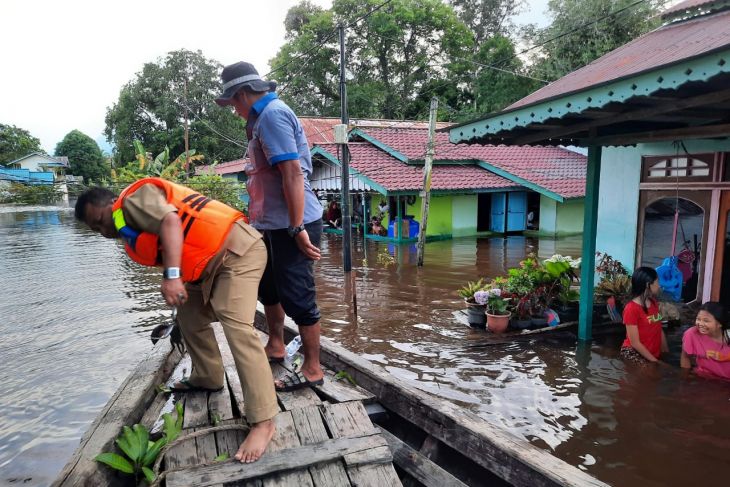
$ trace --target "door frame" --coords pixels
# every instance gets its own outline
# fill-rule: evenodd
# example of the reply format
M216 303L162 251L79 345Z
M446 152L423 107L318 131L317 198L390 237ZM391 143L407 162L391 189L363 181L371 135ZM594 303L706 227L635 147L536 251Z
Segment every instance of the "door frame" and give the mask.
M724 263L724 254L727 229L727 219L730 212L730 190L721 190L719 196L716 233L714 240L715 245L714 254L714 259L711 282L711 288L709 298L713 301L719 301L723 265Z

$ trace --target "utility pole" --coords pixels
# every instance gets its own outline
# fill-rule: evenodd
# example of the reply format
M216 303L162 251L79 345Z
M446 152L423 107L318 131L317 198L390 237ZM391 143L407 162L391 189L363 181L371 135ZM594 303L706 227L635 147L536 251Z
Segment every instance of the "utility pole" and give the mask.
M419 236L417 246L417 266L423 266L424 254L428 215L430 200L430 195L432 168L435 146L435 129L438 105L438 99L433 97L430 104L429 127L427 150L425 158L424 175L424 179L421 210L422 220L419 231Z
M344 272L350 272L352 267L351 262L351 226L350 203L349 180L349 151L346 139L341 146L341 200L343 240L343 268ZM349 124L349 119L347 111L346 71L345 48L345 38L344 25L340 24L338 28L339 32L340 48L340 87L341 109L341 122L346 128Z

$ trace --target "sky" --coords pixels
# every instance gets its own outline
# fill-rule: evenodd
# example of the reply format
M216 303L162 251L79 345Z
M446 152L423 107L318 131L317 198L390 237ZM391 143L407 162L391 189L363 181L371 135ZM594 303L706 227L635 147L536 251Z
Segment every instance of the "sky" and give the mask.
M98 141L104 151L108 151L103 135L105 111L116 102L122 85L132 80L146 62L154 62L168 52L181 49L200 50L204 56L226 65L242 60L252 62L263 75L269 70L268 63L284 42L283 23L287 10L299 0L267 0L262 2L250 0L174 0L85 1L81 0L2 0L0 38L2 69L0 77L0 123L21 127L40 139L43 148L50 154L69 131L77 129ZM547 0L528 0L526 10L515 19L520 24L528 23L547 24ZM331 7L331 0L311 0L322 7Z

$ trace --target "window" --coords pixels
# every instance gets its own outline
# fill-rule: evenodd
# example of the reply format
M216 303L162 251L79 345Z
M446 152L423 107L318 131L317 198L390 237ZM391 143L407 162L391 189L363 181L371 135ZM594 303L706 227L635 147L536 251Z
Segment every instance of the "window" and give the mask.
M677 157L667 158L654 163L648 167L648 180L671 177L672 178L694 176L701 176L706 177L710 176L710 165L707 163L695 158L681 156Z

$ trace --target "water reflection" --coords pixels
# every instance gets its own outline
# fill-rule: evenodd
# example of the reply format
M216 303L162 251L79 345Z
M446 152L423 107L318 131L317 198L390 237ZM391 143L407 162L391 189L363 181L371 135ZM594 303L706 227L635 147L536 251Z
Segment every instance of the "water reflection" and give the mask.
M539 239L521 237L465 239L427 243L424 268L415 267L416 248L355 240L353 247L354 272L347 278L342 274L340 238L326 234L323 243L323 260L317 264L318 300L322 309L324 334L418 388L453 401L614 485L678 485L725 477L730 433L729 386L700 379L679 380L676 369L661 369L651 376L626 369L616 356L621 337L605 337L587 346L577 346L571 334L555 334L546 339L485 344L485 334L454 322L451 312L464 306L454 291L467 280L501 275L533 251L543 260L554 253L576 256L580 254L581 238ZM118 243L93 235L74 221L70 210L41 208L14 210L0 209L0 279L5 292L0 303L0 441L0 484L29 480L22 485L47 485L64 465L84 431L134 365L149 350L148 331L170 315L159 294L159 271L138 266L125 257ZM669 335L676 356L681 330L673 330ZM394 265L380 264L377 255L384 252L393 257Z

